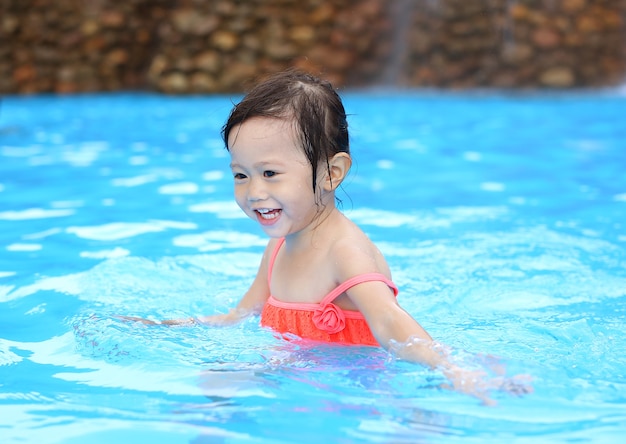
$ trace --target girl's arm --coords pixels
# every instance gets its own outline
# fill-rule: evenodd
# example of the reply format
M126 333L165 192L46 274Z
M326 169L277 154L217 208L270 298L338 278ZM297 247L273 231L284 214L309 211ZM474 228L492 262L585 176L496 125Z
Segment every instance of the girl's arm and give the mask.
M499 376L494 377L482 370L472 370L461 367L453 362L447 348L434 340L416 320L400 306L391 289L383 282L363 282L348 290L346 294L365 318L373 334L381 346L388 350L393 348L393 352L398 358L418 363L441 371L449 382L448 388L477 397L487 404L495 404L488 394L492 390L503 390L517 395L532 392L527 375L510 378ZM339 281L344 281L348 278L362 273L379 270L389 272L386 263L375 259L377 254L359 254L359 250L349 247L338 250Z
M395 356L402 359L422 364L430 368L440 370L450 383L444 387L476 397L487 405L494 405L495 401L490 396L491 390L500 390L516 395L520 395L532 392L529 375L517 375L513 377L506 377L502 374L493 376L483 369L468 369L454 363L451 359L448 349L440 343L435 342L425 330L405 311L399 306L391 290L383 282L369 282L358 285L347 292L364 316L378 342L388 350L392 348Z
M436 368L446 363L446 359L437 348L432 338L414 318L399 305L391 289L383 282L374 281L360 284L348 290L347 294L365 318L373 334L377 340L384 348L389 349L393 343L404 344L410 341L415 345L410 347L399 347L397 351L398 357L425 365L432 368Z
M418 322L399 305L393 291L382 281L363 282L351 288L347 292L348 297L365 318L371 331L381 346L388 349L393 341L401 344L413 338L424 344L434 343L432 338ZM333 245L332 255L337 266L335 270L337 282L344 282L353 277L367 273L376 272L391 277L388 265L381 252L363 235L350 238L346 237ZM429 347L417 347L409 351L400 351L402 357L434 368L440 365L443 358Z

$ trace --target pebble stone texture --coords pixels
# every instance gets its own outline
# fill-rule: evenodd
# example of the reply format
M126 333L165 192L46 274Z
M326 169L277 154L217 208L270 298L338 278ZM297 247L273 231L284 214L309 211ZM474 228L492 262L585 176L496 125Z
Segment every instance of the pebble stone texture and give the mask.
M626 0L232 0L1 0L0 5L0 93L78 92L124 90L146 90L177 94L245 91L263 75L295 66L322 76L339 86L391 86L454 88L564 88L618 85L626 79Z

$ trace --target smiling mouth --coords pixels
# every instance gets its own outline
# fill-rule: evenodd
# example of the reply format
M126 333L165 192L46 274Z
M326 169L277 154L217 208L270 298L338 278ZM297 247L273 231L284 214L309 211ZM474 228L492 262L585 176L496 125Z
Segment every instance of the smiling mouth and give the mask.
M259 210L255 210L260 220L263 221L270 222L274 220L280 215L281 211L280 209L257 209Z

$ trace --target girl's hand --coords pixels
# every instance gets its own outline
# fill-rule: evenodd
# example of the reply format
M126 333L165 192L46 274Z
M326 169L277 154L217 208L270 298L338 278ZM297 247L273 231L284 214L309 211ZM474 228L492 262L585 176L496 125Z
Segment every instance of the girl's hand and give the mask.
M500 391L517 396L522 396L533 392L530 375L518 375L511 377L499 376L491 377L485 371L479 370L468 370L457 367L453 367L442 371L451 383L442 385L442 388L450 389L455 391L473 396L481 400L483 404L492 406L498 403L490 397L490 393L494 391Z
M441 386L441 387L476 397L487 405L495 405L496 401L491 398L491 392L500 391L517 396L521 396L533 392L530 375L519 375L512 377L506 377L504 367L496 358L489 356L474 356L468 368L452 360L451 352L448 348L437 342L414 337L403 343L392 342L390 346L390 352L396 357L423 364L428 366L432 369L439 369L450 382Z

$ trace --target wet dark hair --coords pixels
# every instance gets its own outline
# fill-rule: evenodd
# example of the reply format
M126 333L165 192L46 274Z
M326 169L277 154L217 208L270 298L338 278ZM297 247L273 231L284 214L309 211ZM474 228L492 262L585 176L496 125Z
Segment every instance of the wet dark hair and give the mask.
M253 117L265 117L292 120L295 126L294 130L300 139L301 146L312 168L313 178L312 189L315 193L318 166L322 161L330 170L329 159L339 152L349 153L349 140L347 119L344 107L340 98L330 83L306 73L294 70L288 70L271 76L254 87L232 110L226 123L222 129L222 137L227 149L229 134L234 127Z

